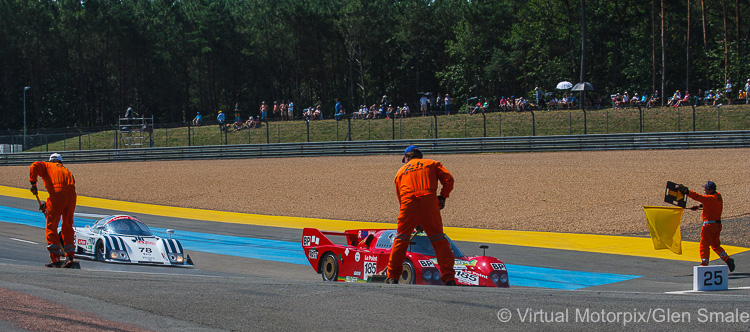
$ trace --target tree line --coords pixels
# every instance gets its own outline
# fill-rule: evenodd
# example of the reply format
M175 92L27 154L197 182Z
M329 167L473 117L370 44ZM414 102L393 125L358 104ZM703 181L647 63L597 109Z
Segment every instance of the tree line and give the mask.
M749 41L748 0L527 0L56 0L0 0L0 113L7 129L23 128L24 86L29 128L41 128L113 125L129 106L139 114L153 115L157 122L186 122L199 112L211 117L221 110L231 110L238 101L244 117L257 114L261 101L293 100L298 109L318 104L330 115L337 97L350 112L362 105L371 105L387 94L390 101L417 106L420 91L449 93L459 105L469 97L498 98L503 95L530 96L536 86L552 92L557 82L589 80L603 97L621 90L645 92L719 88L730 78L738 90L750 75Z

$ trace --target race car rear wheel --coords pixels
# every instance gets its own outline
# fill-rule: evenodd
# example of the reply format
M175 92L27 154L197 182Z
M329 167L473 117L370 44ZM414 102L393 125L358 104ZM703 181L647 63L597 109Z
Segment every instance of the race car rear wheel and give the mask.
M416 276L415 269L413 263L407 260L406 260L403 265L403 271L400 278L399 283L404 284L415 284L416 280Z
M338 261L333 253L329 253L331 252L325 254L321 260L321 269L320 267L322 277L324 281L337 281L338 273Z
M96 255L95 257L97 261L104 261L105 259L105 252L104 245L102 241L98 241L96 245L95 254Z

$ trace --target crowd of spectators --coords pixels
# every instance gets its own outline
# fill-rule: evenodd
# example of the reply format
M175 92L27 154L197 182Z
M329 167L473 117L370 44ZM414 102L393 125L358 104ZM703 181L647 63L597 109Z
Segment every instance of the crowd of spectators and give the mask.
M419 112L412 112L408 102L404 102L402 106L395 105L389 99L387 95L383 95L380 101L369 106L363 104L356 110L347 113L340 101L336 99L333 114L334 120L353 119L387 119L406 118L412 116L450 115L453 111L454 99L448 94L426 92L421 94L417 102ZM545 93L537 86L533 92L531 102L523 96L500 97L496 106L492 105L491 98L471 98L467 100L465 112L471 115L493 111L524 111L545 108L549 110L572 109L582 106L575 94L565 91L559 99L553 92ZM719 106L723 103L748 103L748 96L747 92L750 88L750 80L734 95L732 82L727 79L725 87L707 90L699 89L695 96L686 91L676 90L672 96L665 99L666 105L671 107L690 106ZM231 124L226 123L226 114L219 111L217 119L221 130L226 130L231 125L234 131L256 128L268 119L269 110L276 121L291 121L295 119L295 107L291 100L273 101L272 108L263 100L256 116L251 115L243 122L239 102L235 103L234 120ZM662 101L658 89L651 94L636 93L631 96L629 92L615 93L610 96L613 109L624 109L645 106L649 108L660 106ZM324 119L320 104L302 109L299 118L307 121ZM586 100L586 106L600 108L602 96L593 92ZM195 126L201 126L204 118L199 111L190 123ZM471 104L469 100L476 100L476 104Z

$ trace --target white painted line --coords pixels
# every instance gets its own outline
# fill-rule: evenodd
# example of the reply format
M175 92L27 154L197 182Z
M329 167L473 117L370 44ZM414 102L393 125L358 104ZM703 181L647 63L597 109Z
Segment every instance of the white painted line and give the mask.
M39 243L34 242L20 239L14 238L9 238L12 240L26 243L31 244L38 245Z
M689 290L685 290L683 291L675 291L665 292L665 294L698 294L703 293L708 294L712 293L718 295L723 295L730 296L734 294L727 294L723 292L725 291L701 291ZM727 290L745 290L750 289L750 287L746 286L741 286L743 287L736 287L730 288ZM746 295L741 295L744 296Z
M74 213L75 216L82 217L96 218L101 219L106 217L110 215L95 214L79 213Z

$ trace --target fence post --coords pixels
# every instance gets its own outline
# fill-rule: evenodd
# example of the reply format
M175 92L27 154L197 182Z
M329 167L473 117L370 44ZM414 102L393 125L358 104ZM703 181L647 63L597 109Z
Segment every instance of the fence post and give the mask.
M502 137L502 113L500 113L498 114L499 128L498 137Z
M349 115L347 118L347 133L348 141L352 141L351 130L351 118Z
M643 133L643 113L642 109L640 105L637 105L639 112L639 133Z
M535 114L533 110L531 110L532 118L532 136L534 136L536 135L535 128Z
M308 119L304 120L306 121L307 135L307 141L309 144L310 140L310 120Z
M721 122L720 110L722 105L721 104L717 106L717 130L720 131L721 129L721 125L720 120Z
M438 139L438 127L437 112L434 112L433 115L435 123L435 139Z
M467 119L466 115L463 116L464 120L464 136L465 138L468 137L467 128Z
M82 137L81 139L82 134L79 129L79 136L78 134L79 142L79 151L83 150L82 149Z
M482 112L483 120L483 137L487 137L486 119L486 115L485 112Z
M267 144L270 144L270 131L268 123L268 119L267 118L265 122L266 124L267 140Z
M582 104L581 107L584 114L584 135L587 135L587 114Z
M572 111L569 110L569 134L572 135Z
M192 146L192 139L191 135L192 129L191 123L189 123L188 126L188 146Z
M392 140L395 140L395 116L393 116L391 117L392 123Z
M165 143L166 147L169 147L168 132L168 127L165 127Z
M693 132L697 131L696 130L696 116L695 105L692 105L693 115L693 120L692 118L693 126Z

